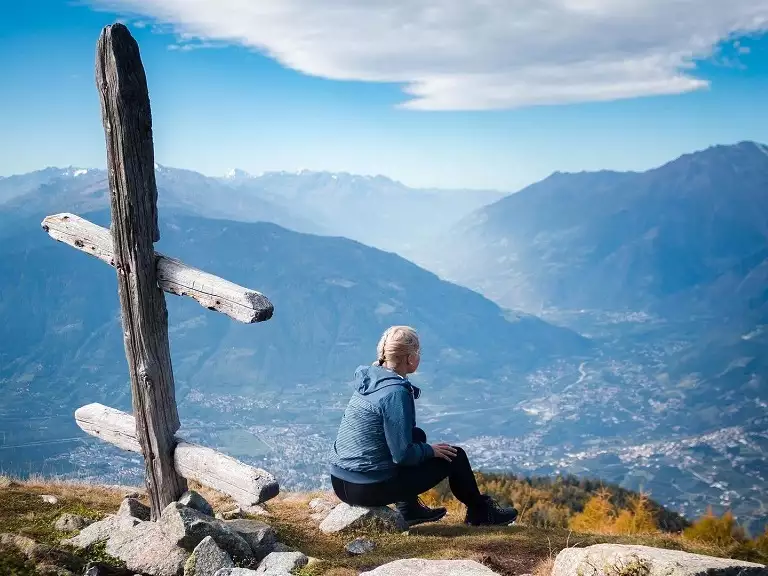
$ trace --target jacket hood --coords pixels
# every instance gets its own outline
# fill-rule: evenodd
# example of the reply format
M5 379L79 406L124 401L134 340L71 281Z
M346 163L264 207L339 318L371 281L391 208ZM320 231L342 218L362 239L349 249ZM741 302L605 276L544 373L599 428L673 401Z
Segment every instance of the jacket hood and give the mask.
M408 379L401 376L389 369L384 367L374 365L372 366L359 366L355 372L356 389L359 394L364 395L369 395L383 388L391 386L402 386L413 391L415 399L419 397L420 389L412 385Z

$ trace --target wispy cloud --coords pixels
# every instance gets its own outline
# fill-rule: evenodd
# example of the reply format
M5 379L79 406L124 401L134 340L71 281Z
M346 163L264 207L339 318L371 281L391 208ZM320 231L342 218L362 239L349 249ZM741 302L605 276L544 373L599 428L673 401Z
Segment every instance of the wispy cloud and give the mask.
M303 73L331 79L402 83L409 98L404 107L425 110L470 110L508 108L531 105L610 100L642 96L680 93L707 87L707 82L695 76L694 60L709 57L720 42L745 34L768 31L768 4L763 0L512 0L316 0L89 0L93 6L127 12L173 26L176 31L204 42L222 41L254 48Z

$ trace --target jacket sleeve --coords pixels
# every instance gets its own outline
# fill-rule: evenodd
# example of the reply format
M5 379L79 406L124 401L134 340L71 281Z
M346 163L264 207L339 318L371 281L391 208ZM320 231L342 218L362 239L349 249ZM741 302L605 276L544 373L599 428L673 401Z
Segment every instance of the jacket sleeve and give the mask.
M410 466L417 465L434 456L433 448L427 443L413 442L413 431L412 427L415 417L409 392L404 388L398 388L381 400L381 404L385 437L394 462L399 465Z

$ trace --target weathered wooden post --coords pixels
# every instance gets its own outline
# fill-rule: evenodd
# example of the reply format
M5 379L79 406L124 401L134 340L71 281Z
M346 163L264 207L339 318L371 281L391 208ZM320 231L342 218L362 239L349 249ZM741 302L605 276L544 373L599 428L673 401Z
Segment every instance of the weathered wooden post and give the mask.
M104 27L98 42L96 64L96 81L100 98L107 153L107 163L111 200L111 228L126 353L130 375L137 436L144 455L146 480L153 518L167 505L176 500L185 492L188 483L174 470L173 453L176 444L174 436L180 425L177 409L168 338L167 311L164 295L158 286L155 261L154 244L159 238L151 111L146 78L137 43L123 24Z
M145 478L153 519L157 519L164 508L183 494L187 486L185 478L191 478L230 495L245 507L277 496L279 486L272 475L211 449L189 443L174 435L180 426L176 403L168 337L168 316L163 292L192 297L207 309L223 313L238 321L249 323L270 320L274 307L264 295L199 270L154 251L159 234L151 113L146 79L137 44L124 24L105 27L97 44L96 74L106 142L112 217L111 232L72 214L58 214L45 217L41 226L53 238L99 258L116 268L125 347L132 389L133 416L96 404L85 405L75 412L76 422L85 432L129 450L142 452L145 464Z

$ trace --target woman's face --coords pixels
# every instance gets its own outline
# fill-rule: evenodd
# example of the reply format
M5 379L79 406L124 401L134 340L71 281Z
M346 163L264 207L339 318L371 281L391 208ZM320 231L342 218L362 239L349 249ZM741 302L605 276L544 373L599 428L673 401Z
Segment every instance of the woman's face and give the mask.
M408 373L412 373L416 372L420 364L420 349L414 353L408 355L407 364L408 362Z

